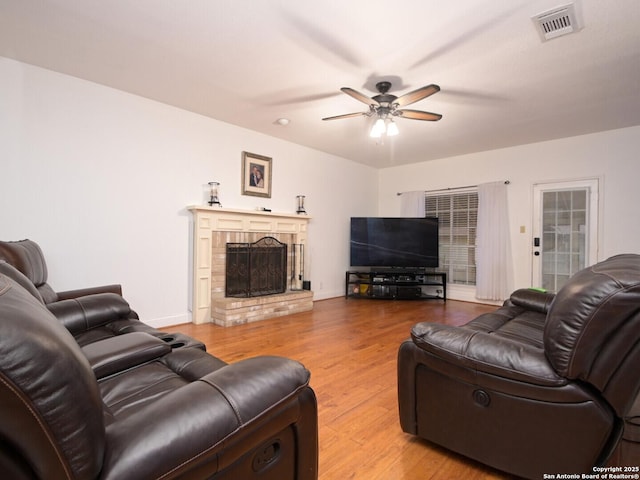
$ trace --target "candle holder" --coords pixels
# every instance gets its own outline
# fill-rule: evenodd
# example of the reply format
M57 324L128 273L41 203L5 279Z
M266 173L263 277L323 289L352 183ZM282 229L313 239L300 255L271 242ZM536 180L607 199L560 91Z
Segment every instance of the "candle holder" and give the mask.
M299 195L295 198L297 198L297 208L296 213L299 214L305 214L307 213L305 209L304 204L305 196L303 195Z
M210 198L208 202L209 206L213 206L222 207L222 206L219 200L218 193L218 188L220 184L219 182L211 181L213 182L208 182L208 184L210 188Z

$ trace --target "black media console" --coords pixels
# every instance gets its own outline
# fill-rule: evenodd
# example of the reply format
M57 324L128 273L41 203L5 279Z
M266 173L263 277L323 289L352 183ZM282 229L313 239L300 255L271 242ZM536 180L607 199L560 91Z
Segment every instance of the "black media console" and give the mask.
M345 282L345 298L395 299L440 299L446 302L446 273L438 272L400 272L378 271L347 271Z

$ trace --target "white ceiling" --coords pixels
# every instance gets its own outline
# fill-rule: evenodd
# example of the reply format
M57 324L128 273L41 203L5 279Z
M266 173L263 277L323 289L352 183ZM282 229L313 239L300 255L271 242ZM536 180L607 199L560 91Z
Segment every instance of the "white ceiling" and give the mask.
M570 0L467 0L445 1L411 0L321 0L0 0L0 55L115 88L376 167L398 165L640 124L640 2L636 0L575 0L584 28L577 33L542 42L530 17ZM378 144L367 136L370 120L367 116L324 122L320 118L367 110L367 106L338 90L346 85L372 97L376 81L392 80L391 93L399 95L431 83L440 85L442 91L409 107L443 114L439 123L398 119L400 135ZM291 121L286 127L274 123L281 116Z

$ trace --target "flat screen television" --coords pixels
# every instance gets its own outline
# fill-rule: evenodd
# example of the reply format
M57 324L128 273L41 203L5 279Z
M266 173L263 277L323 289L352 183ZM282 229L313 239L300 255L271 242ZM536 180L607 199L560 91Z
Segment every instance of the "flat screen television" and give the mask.
M355 267L378 267L411 269L434 268L439 267L438 228L438 217L415 218L365 217L352 217L350 235L350 266Z

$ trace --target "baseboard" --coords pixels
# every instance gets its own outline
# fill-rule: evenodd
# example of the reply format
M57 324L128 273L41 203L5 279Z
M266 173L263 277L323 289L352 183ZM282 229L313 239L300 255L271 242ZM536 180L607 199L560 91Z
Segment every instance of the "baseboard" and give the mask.
M167 326L179 325L180 324L191 323L191 315L188 313L184 313L186 314L164 317L148 320L143 320L143 322L152 327L160 329Z
M344 292L343 290L339 291L332 291L334 292L327 291L319 292L314 290L314 295L313 299L314 301L318 300L322 300L344 296Z
M476 291L475 286L471 286L452 284L447 284L447 300L455 300L476 303L494 305L502 305L503 301L497 301L497 302L486 300L481 300L475 297Z

